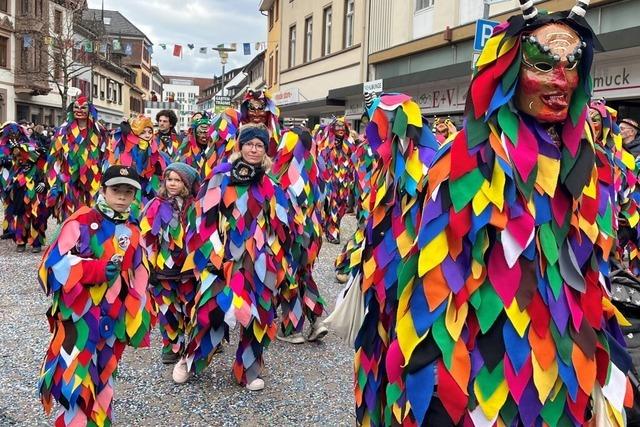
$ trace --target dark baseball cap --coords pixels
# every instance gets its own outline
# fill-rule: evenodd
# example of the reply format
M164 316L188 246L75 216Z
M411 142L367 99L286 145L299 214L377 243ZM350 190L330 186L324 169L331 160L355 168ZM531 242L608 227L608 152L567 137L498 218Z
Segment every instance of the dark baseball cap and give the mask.
M129 185L139 190L141 189L140 178L137 172L134 168L120 165L115 165L110 167L103 173L101 183L103 187L113 186L123 184Z

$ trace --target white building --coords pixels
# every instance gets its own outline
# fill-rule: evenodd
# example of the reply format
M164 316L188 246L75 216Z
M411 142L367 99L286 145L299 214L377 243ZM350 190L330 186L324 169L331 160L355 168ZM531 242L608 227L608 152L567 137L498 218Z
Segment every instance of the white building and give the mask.
M178 121L176 128L179 130L186 130L189 128L191 115L197 110L197 103L200 92L200 88L193 80L186 77L182 78L169 77L165 77L166 81L163 85L163 102L175 102L179 104Z

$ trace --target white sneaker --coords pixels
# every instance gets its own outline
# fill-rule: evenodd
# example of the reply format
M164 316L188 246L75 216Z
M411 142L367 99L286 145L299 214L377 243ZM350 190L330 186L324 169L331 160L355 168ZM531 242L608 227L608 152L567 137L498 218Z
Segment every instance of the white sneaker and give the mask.
M245 388L250 391L259 391L263 389L265 385L264 380L260 378L256 378L251 382L247 384L246 384Z
M307 338L308 341L315 341L320 340L326 336L328 332L328 328L321 322L315 322L312 326L311 332L310 332L308 337Z
M287 336L283 335L281 331L278 331L276 338L281 341L287 342L293 344L301 344L305 342L305 339L302 333L298 332L288 335Z
M191 375L191 374L188 370L186 359L182 358L175 365L172 373L172 377L175 383L181 384L187 382Z

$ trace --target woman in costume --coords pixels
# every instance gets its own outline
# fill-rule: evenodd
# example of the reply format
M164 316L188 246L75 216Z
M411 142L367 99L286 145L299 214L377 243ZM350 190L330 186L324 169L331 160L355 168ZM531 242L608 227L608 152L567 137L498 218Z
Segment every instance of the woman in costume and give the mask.
M187 381L191 372L200 372L208 365L217 347L235 325L237 320L240 324L240 339L232 371L239 384L253 391L262 389L265 383L261 377L264 365L263 352L276 335L275 310L275 299L289 269L285 255L289 237L288 201L285 194L267 172L271 163L266 154L269 138L268 129L262 124L248 125L243 126L238 139L240 151L225 163L216 168L210 179L204 182L196 199L194 214L190 216L187 234L188 255L183 271L194 270L198 283L186 354L174 367L173 378L178 383Z
M69 105L67 119L56 131L52 141L45 171L48 180L49 190L47 197L47 205L51 210L52 215L60 222L64 220L82 205L91 206L100 187L101 169L104 158L104 150L107 144L106 130L97 122L97 109L82 95Z
M591 90L589 74L596 39L584 18L586 2L579 2L569 13L539 14L531 2L520 1L523 13L496 27L479 58L469 92L464 129L438 153L429 170L427 190L418 198L423 205L416 243L409 248L399 275L397 317L384 358L385 370L362 381L362 397L358 405L358 422L451 425L583 425L591 419L599 425L624 426L623 404L632 394L626 375L631 365L618 324L619 314L608 297L608 257L615 244L615 220L608 197L613 190L599 178L593 144L583 137ZM365 322L359 336L362 345L372 345L365 338L372 328ZM366 359L356 357L356 367L367 370Z
M327 185L326 192L324 214L324 230L328 243L340 244L340 221L347 211L354 192L354 166L352 162L352 157L355 145L349 134L349 130L343 119L336 119L329 125L317 131L315 135L323 167L322 176Z
M143 115L139 115L124 122L114 132L109 142L103 169L104 170L113 165L121 165L134 167L139 175L142 190L137 193L136 201L132 207L132 215L139 219L141 210L149 201L155 197L159 189L164 170L171 161L168 155L160 150L157 144L157 140L153 138L153 124L150 118Z
M186 337L185 333L195 294L195 282L192 272L181 272L187 253L185 240L187 220L187 212L191 208L194 196L197 191L198 172L186 163L174 162L166 168L158 195L147 204L141 216L140 226L144 245L148 256L151 272L151 289L158 311L159 325L163 343L162 362L166 364L173 364L177 362L184 351Z
M311 326L306 340L315 341L323 338L328 331L318 320L324 311L325 302L321 296L316 282L313 277L313 268L318 257L322 243L322 223L320 217L324 183L320 178L317 163L317 148L309 132L301 128L294 128L282 134L281 144L275 157L271 171L288 197L291 222L289 226L292 234L291 244L287 249L287 257L292 271L287 285L282 286L279 297L279 302L282 309L282 319L281 328L277 335L279 340L295 344L304 343L303 326L307 318Z

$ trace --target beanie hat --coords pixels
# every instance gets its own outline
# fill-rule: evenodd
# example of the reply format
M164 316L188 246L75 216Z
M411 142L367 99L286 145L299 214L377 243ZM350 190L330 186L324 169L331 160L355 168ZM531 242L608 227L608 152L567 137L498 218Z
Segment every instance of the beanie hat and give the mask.
M268 147L269 141L269 135L268 131L264 125L258 126L246 125L241 128L239 138L238 138L240 146L241 147L247 142L255 138L259 139L264 143L265 147Z
M185 163L181 162L174 162L167 166L163 176L166 178L169 172L174 172L179 175L181 180L185 183L185 185L191 192L195 193L197 183L198 179L198 174L197 170Z

